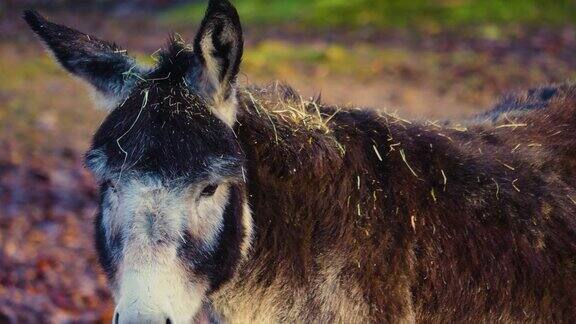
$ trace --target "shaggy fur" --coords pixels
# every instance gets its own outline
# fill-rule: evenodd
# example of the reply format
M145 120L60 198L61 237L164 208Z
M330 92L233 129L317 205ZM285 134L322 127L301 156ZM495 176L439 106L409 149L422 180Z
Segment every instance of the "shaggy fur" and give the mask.
M279 321L342 321L495 322L573 322L576 318L576 200L574 169L576 146L576 88L570 84L554 87L555 95L538 102L538 109L530 110L535 102L530 92L507 98L505 102L516 104L509 112L502 103L483 119L495 120L459 125L409 122L393 116L356 109L339 110L312 102L303 104L308 113L295 119L291 114L273 112L303 105L291 88L277 86L243 91L237 132L248 159L249 194L256 231L253 253L233 285L222 291L221 300L229 301L220 310L231 318L244 311L243 319L262 319L262 314L274 314Z

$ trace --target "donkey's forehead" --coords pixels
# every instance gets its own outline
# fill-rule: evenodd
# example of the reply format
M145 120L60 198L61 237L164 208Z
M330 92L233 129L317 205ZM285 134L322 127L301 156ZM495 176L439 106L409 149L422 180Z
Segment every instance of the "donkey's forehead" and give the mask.
M184 83L175 84L166 79L150 82L143 82L123 104L111 112L94 136L91 150L87 155L87 163L97 174L105 172L112 173L121 171L155 174L165 178L192 178L216 171L225 175L238 172L244 159L243 154L232 129L211 113L202 99L191 93Z
M131 182L135 180L142 185L150 187L159 187L168 186L174 188L186 188L189 184L202 181L207 182L220 181L223 179L229 179L239 181L244 178L243 160L236 158L214 157L206 159L206 163L197 164L193 161L186 170L177 170L170 166L160 166L156 169L146 168L137 163L129 166L129 161L123 165L119 165L108 158L104 150L98 149L90 149L86 155L86 165L93 173L98 178L102 180L110 179L113 180L122 179L122 182Z

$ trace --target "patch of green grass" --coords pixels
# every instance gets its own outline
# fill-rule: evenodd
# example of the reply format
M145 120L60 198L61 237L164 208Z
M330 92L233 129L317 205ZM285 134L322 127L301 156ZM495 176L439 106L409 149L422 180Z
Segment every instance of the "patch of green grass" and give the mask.
M255 25L282 24L297 24L314 27L410 27L431 28L494 24L504 25L509 24L559 24L574 23L576 16L576 2L572 0L438 0L431 1L423 0L315 0L236 0L234 2L244 23ZM186 4L169 10L162 15L162 19L169 23L181 24L198 23L203 16L205 4Z
M299 0L277 1L251 1L242 0L238 1L233 1L243 22L251 24L272 24L280 22L286 22L295 17L302 16L306 10L306 1ZM206 4L192 3L194 4L187 4L175 7L162 14L162 19L170 23L181 24L192 24L199 23L202 19L204 15Z

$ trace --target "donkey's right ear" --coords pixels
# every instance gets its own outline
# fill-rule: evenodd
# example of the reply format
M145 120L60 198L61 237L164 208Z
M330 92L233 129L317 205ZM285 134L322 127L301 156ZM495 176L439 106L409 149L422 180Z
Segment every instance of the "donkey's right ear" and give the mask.
M35 11L28 10L24 12L23 17L32 29L41 39L60 64L68 71L86 81L94 87L99 95L107 102L106 107L114 106L128 94L140 76L145 71L136 64L135 60L126 55L126 51L119 49L116 45L109 43L67 27L50 22Z

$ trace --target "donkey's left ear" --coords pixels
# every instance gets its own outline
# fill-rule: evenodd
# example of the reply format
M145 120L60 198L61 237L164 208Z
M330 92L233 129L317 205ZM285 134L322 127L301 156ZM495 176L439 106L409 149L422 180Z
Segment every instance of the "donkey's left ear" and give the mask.
M104 99L105 108L113 107L128 94L144 70L137 65L134 59L126 55L126 51L121 50L113 44L101 40L68 27L50 22L35 11L26 10L23 17L32 29L36 33L56 59L67 71L89 83L96 91L100 98Z
M194 52L201 66L201 80L195 80L203 83L200 88L213 99L214 108L229 125L234 122L236 110L235 85L241 61L243 50L243 38L241 26L237 11L228 0L210 0L206 13L194 42Z

